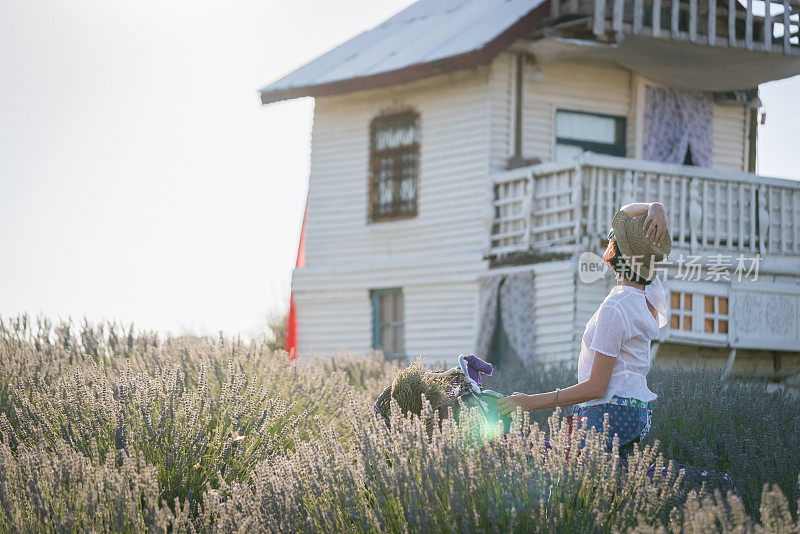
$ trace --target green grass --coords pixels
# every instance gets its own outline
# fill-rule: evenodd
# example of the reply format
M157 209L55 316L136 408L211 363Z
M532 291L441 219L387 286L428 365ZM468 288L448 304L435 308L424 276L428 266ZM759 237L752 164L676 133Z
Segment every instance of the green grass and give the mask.
M703 371L652 371L651 386L659 395L652 434L631 458L628 472L602 451L602 437L590 433L582 456L565 455L566 431L563 419L547 410L516 420L511 434L497 439L469 413L429 435L420 420L394 419L391 432L372 410L372 404L398 368L372 358L345 357L291 362L264 342L192 337L165 338L112 324L55 324L22 316L0 321L0 532L167 531L437 532L548 532L789 531L797 528L800 413L796 399L766 392L765 385L721 382L716 374ZM540 391L574 382L574 370L565 366L535 371L500 370L487 384L501 391ZM646 477L649 465L669 465L673 461L732 474L736 495L688 488L675 468L665 477ZM541 446L546 438L555 445L550 452Z

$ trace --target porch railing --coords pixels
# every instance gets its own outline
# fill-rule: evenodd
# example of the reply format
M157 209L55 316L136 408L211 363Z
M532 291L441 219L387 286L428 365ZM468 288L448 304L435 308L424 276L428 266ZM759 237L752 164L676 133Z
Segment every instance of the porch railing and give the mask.
M606 237L610 219L619 207L629 202L658 199L667 206L673 246L689 249L693 253L721 251L781 255L800 255L800 181L762 177L755 174L644 161L586 153L569 163L546 163L493 175L492 196L493 215L489 240L489 254L495 256L528 251L575 251L575 246Z
M583 15L592 17L592 32L599 37L609 33L619 35L626 33L651 37L686 41L716 46L762 50L770 52L789 54L800 54L800 43L798 39L800 0L748 0L743 4L736 0L719 1L715 0L551 0L551 14L554 19L568 15Z

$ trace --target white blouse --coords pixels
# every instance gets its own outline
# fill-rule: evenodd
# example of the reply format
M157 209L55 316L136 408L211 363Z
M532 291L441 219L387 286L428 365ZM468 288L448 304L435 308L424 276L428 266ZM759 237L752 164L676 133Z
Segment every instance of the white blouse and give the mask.
M646 402L658 398L648 387L646 377L650 367L650 341L658 336L659 328L665 326L667 319L666 295L660 280L658 276L643 290L631 286L619 285L613 288L587 324L582 339L582 345L578 363L578 383L588 380L591 372L595 351L617 359L613 369L606 395L602 398L584 402L579 406L589 406L609 402L614 395L633 398ZM658 319L654 318L648 307L647 301L657 310Z

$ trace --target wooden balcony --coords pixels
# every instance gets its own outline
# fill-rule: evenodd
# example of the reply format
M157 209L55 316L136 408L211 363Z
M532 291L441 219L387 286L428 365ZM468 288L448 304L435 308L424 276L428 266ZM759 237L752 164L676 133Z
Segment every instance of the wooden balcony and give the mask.
M711 46L763 51L780 54L793 55L800 54L800 43L798 39L800 0L748 0L744 3L731 0L551 0L551 14L553 22L588 17L592 33L600 40L621 40L625 34L703 44Z
M493 175L491 197L493 207L486 256L496 261L520 255L578 254L588 249L598 251L608 232L611 218L621 205L636 201L660 200L667 208L674 252L703 256L714 254L759 254L788 274L800 274L800 181L764 177L749 173L661 163L585 153L572 161L563 163L545 163Z

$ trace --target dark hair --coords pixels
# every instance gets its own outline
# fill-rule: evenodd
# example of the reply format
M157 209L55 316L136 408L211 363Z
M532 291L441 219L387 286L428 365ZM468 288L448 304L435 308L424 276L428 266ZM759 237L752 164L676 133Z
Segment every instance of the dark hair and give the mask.
M634 272L623 258L615 239L611 239L605 252L603 255L603 260L606 261L617 274L628 280L645 285L650 284L652 280L647 280Z

